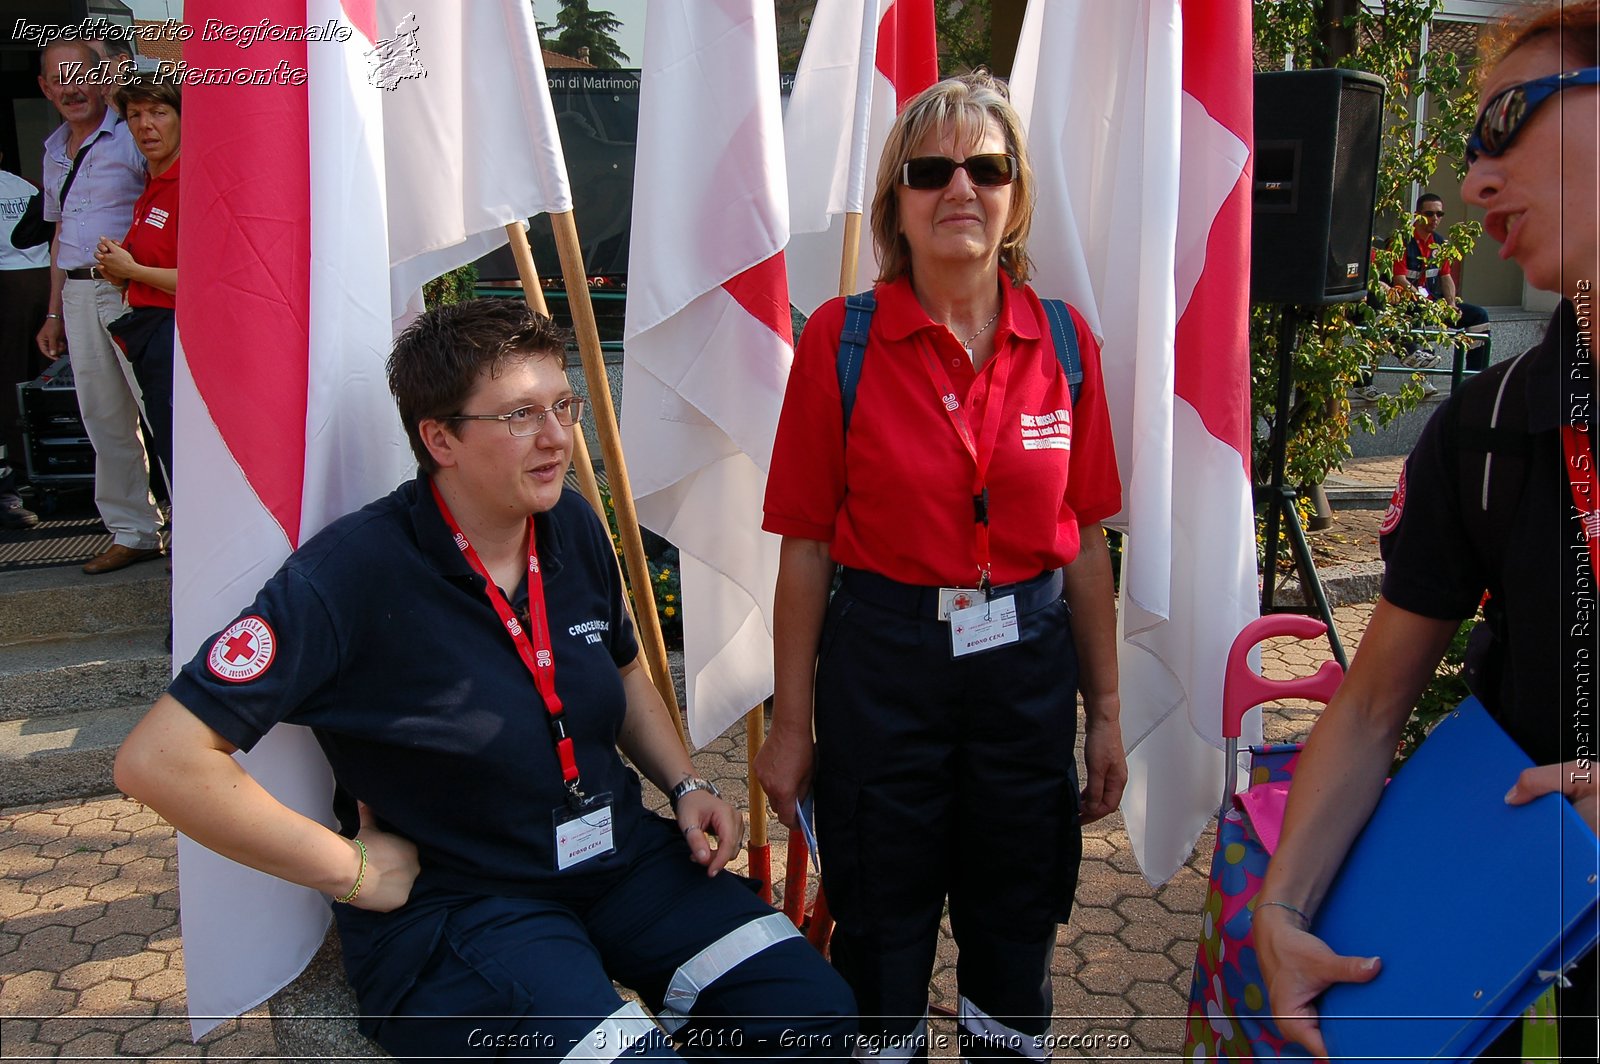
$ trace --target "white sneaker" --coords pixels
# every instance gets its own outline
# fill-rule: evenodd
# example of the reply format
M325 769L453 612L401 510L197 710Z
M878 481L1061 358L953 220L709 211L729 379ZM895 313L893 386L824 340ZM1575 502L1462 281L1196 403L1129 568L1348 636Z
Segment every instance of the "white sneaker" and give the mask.
M1374 385L1367 386L1355 389L1356 396L1363 400L1370 402L1376 402L1382 394L1381 390Z
M1438 394L1439 390L1437 386L1429 379L1425 377L1421 381L1421 386L1424 396L1432 396Z
M1415 369L1426 369L1436 367L1442 360L1441 356L1433 350L1423 350L1419 350L1401 356L1399 360L1404 367Z

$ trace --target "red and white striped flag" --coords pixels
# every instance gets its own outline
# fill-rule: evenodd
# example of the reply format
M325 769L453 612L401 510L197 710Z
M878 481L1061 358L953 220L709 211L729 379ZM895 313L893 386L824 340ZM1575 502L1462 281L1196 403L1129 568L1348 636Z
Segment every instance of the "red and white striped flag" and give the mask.
M518 0L462 5L437 0L265 0L251 7L251 19L276 28L338 26L334 39L231 41L198 34L186 44L185 60L193 72L247 69L279 73L260 84L190 82L186 87L175 403L174 661L183 663L207 635L228 623L292 550L331 520L391 490L416 469L384 380L392 320L418 284L504 240L501 224L571 206L529 4ZM191 1023L197 1037L223 1017L249 1009L295 978L321 942L329 916L321 895L246 869L180 838L180 876ZM250 772L283 801L307 815L330 823L331 776L307 730L280 726L243 758ZM216 0L191 0L189 23L238 22L236 6Z
M1249 0L1031 0L1011 84L1025 121L1040 195L1030 243L1041 294L1065 297L1080 307L1103 342L1106 379L1120 467L1126 472L1125 506L1115 523L1129 531L1122 569L1121 701L1131 777L1122 808L1141 868L1151 883L1164 882L1183 864L1219 803L1223 774L1220 727L1223 669L1232 638L1257 614L1255 545L1249 462L1248 252L1252 86Z
M767 467L793 349L783 249L790 233L784 179L774 11L769 0L651 0L646 17L624 346L623 441L641 522L678 545L682 578L689 733L697 747L713 739L772 692L772 600L779 540L759 528Z
M787 250L792 303L807 315L838 292L846 212L862 212L863 226L857 253L856 291L870 288L877 274L877 261L866 217L883 145L896 116L907 101L939 79L932 0L820 0L813 14L784 121L792 237Z

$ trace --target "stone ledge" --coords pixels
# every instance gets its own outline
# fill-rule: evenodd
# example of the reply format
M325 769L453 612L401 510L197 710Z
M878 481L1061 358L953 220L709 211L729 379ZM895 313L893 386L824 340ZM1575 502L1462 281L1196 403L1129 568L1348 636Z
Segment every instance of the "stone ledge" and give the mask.
M1384 568L1382 561L1371 561L1338 566L1319 567L1318 574L1330 607L1334 607L1375 601L1379 595ZM1278 585L1274 597L1276 603L1287 605L1308 605L1297 576L1288 579Z
M323 944L301 974L267 1002L279 1051L286 1064L320 1064L332 1060L380 1063L394 1059L357 1030L358 1003L345 975L337 927L331 925Z

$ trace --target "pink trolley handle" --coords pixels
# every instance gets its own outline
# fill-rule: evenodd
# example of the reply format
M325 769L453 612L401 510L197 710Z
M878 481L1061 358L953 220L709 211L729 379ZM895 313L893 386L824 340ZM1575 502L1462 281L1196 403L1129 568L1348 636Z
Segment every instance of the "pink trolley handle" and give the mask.
M1328 629L1322 621L1305 615L1284 613L1262 616L1245 626L1230 647L1225 672L1223 699L1222 734L1225 740L1226 780L1219 815L1225 815L1237 785L1237 752L1244 714L1265 703L1287 698L1302 698L1326 704L1342 681L1344 671L1336 661L1328 660L1311 676L1280 680L1265 678L1249 666L1249 653L1258 643L1270 638L1289 635L1305 641L1323 636Z

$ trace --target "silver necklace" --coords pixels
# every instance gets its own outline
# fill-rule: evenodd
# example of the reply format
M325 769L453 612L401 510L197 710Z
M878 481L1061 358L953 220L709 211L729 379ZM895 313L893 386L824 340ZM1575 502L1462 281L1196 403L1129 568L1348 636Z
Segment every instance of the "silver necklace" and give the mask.
M994 315L987 321L982 326L963 342L963 346L970 358L973 357L973 352L972 345L976 339L984 333L997 320L999 312L998 308Z

